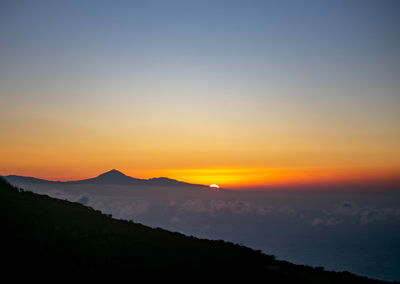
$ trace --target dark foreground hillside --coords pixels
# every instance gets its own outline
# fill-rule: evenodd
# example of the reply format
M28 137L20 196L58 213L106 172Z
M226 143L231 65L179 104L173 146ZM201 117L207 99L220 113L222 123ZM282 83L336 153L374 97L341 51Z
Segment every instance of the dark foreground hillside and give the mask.
M257 279L259 283L385 283L353 275L347 272L338 273L325 271L321 268L295 265L282 261L278 261L273 257L245 247L222 241L203 240L160 229L154 229L131 222L113 219L109 216L80 204L51 198L46 196L23 191L8 184L4 179L0 178L0 204L2 277L11 276L14 281L23 279L60 281L71 280L104 280L137 282L144 278L148 281L157 280L180 282L193 282L239 280L251 283Z

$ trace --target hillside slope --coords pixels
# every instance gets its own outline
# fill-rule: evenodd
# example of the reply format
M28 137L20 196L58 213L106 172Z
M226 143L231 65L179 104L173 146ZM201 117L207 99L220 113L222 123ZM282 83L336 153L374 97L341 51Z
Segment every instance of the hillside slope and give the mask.
M198 282L212 280L245 280L258 279L266 283L384 283L351 274L347 272L338 273L325 271L321 268L294 265L283 261L278 261L273 257L245 247L222 241L203 240L160 229L153 229L136 223L114 219L110 216L80 204L51 198L46 196L23 191L8 184L4 179L0 178L0 213L3 267L2 265L3 276L11 276L16 280L20 279L105 280L137 280L144 277L148 280L171 278L175 281L183 281Z

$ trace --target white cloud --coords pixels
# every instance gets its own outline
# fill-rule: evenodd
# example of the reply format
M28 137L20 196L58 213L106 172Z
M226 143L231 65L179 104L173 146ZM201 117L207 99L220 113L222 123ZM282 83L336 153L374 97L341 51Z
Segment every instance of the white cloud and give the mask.
M149 208L148 202L143 200L137 199L131 199L127 200L123 199L111 199L104 197L94 197L90 199L89 204L90 206L103 212L104 213L111 214L115 217L125 219L129 219L133 218L138 215L142 215L148 212Z
M357 214L357 213L359 209L353 202L347 201L343 201L335 210L337 214L348 215L353 215Z
M205 205L203 201L199 199L194 199L196 200L188 200L183 203L180 207L180 210L183 211L199 213L209 212L209 210Z
M210 208L211 212L214 212L222 210L230 211L232 213L239 214L244 213L248 213L256 211L257 209L253 204L247 201L238 200L232 201L212 200L210 203Z
M234 214L256 214L264 216L269 214L282 215L290 215L294 216L297 214L295 210L286 206L282 207L266 207L257 205L249 201L241 200L214 200L206 201L199 199L195 199L193 200L188 200L182 203L179 207L179 211L193 212L198 213L207 213L213 215L219 212L228 212ZM170 207L176 206L176 202L170 202Z
M332 211L327 210L323 210L323 215L321 216L312 217L310 223L313 225L325 224L326 225L336 225L345 222L349 222L355 224L360 224L365 225L373 222L382 221L386 220L390 218L400 218L400 208L384 208L362 207L357 206L356 204L350 201L344 201Z

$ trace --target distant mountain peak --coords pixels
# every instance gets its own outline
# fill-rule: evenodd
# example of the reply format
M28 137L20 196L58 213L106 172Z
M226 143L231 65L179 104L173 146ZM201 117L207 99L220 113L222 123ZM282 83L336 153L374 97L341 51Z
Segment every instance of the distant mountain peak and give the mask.
M119 171L115 169L113 169L109 171L101 174L97 177L100 177L127 177L126 175Z
M91 181L99 182L103 182L113 184L111 183L120 184L124 184L128 183L130 184L141 180L130 177L119 171L115 169L113 169L109 171L101 174L96 177L96 178L85 180L83 181L88 181L93 182Z

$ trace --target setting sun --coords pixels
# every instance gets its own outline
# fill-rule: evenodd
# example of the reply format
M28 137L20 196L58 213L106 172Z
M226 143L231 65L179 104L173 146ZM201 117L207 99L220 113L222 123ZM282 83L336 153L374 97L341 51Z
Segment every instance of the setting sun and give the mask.
M220 186L216 184L212 184L208 187L215 189L218 189L219 187Z

